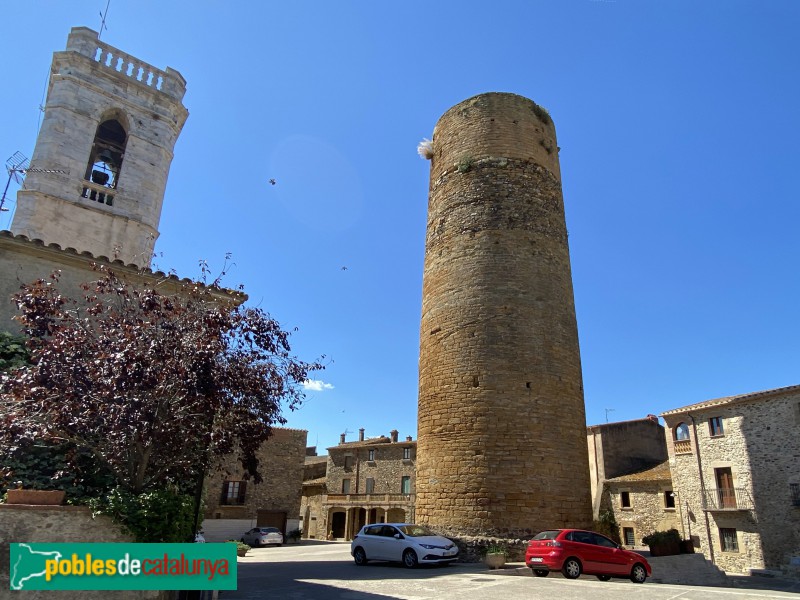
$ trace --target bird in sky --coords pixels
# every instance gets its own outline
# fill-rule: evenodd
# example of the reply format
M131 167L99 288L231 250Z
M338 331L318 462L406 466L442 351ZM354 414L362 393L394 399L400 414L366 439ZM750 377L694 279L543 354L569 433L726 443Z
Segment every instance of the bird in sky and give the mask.
M272 179L269 179L269 183L274 186L275 184L276 186L276 180L274 178L270 178Z
M348 270L348 267L347 266L343 266L342 265L341 270L344 271Z

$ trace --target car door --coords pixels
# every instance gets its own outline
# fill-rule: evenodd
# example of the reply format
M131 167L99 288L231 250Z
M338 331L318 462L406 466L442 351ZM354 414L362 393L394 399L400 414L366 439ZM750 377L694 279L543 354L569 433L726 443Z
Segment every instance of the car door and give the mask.
M573 546L572 550L578 557L582 564L584 572L594 573L597 568L600 561L595 543L593 535L589 532L585 531L574 531L568 534L568 539L573 542Z
M365 527L358 535L359 540L369 560L373 560L374 559L379 560L383 559L382 552L382 539L380 535L381 525Z
M628 570L628 560L624 552L620 550L617 544L608 538L599 534L592 534L596 550L596 564L595 569L600 573L615 575L619 575L626 574Z
M396 561L401 561L404 547L405 547L405 539L401 532L396 528L390 525L383 525L381 533L384 545L383 547L387 560Z

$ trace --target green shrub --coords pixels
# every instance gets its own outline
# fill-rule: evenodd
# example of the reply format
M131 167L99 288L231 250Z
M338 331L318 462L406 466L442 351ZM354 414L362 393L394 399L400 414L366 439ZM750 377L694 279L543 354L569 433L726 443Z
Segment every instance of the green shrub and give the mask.
M88 501L95 513L107 515L131 533L137 542L168 543L180 543L192 539L192 530L194 523L194 499L192 495L181 493L178 489L173 487L136 494L118 486L103 497Z
M657 545L674 543L679 544L681 540L680 533L675 528L664 531L656 531L643 538L643 544L650 546Z

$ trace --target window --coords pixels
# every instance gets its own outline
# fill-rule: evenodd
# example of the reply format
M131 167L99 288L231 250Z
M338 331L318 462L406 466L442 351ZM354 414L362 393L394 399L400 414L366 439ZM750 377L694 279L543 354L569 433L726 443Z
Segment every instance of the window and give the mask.
M720 538L720 542L722 551L727 552L738 552L737 530L734 528L719 528Z
M342 493L345 494L349 494L350 492L350 488L351 480L349 479L343 479L342 482Z
M245 496L246 482L242 481L223 481L222 494L220 504L225 505L240 505L244 504Z
M800 506L800 484L796 483L792 483L790 486L790 492L792 500L792 506Z
M689 426L685 423L681 422L675 427L674 432L674 439L678 441L689 440Z
M410 460L411 458L411 449L410 447L407 447L403 448L403 459L406 460Z
M631 508L631 502L630 493L626 491L622 491L620 495L620 502L622 508Z
M411 494L410 484L410 480L411 480L410 476L401 476L401 494Z
M724 435L723 423L721 417L712 417L708 419L709 427L709 432L712 437L718 437Z
M675 493L670 490L664 492L664 505L666 509L675 509Z
M354 462L354 457L350 455L346 455L348 456L345 456L344 467L346 469L352 469Z
M635 546L635 539L634 528L630 527L623 527L623 540L625 545L630 546Z
M374 478L367 478L366 481L366 494L373 494L374 492L374 482L375 482Z
M117 185L127 139L127 134L120 122L114 119L110 119L101 123L97 128L88 163L85 179L104 187L114 189Z
M375 461L375 449L369 449L368 452L368 460L371 461Z

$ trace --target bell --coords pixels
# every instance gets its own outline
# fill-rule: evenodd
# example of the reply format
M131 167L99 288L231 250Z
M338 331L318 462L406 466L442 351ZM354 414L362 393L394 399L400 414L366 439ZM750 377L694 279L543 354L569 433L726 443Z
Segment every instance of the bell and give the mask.
M97 156L97 160L103 162L107 164L114 164L114 157L110 150L104 147Z

